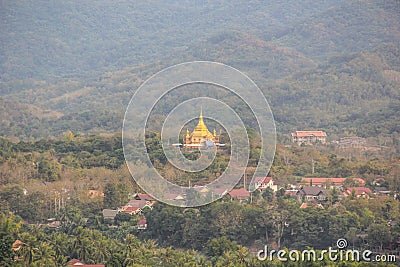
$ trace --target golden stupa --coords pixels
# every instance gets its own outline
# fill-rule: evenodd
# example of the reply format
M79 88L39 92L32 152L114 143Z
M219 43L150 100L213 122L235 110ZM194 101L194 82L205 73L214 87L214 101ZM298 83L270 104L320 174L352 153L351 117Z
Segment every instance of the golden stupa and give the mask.
M218 135L217 136L215 128L213 134L210 132L204 122L202 114L202 110L201 109L200 114L199 121L197 125L194 129L192 133L191 133L187 129L186 135L184 139L184 143L183 147L189 149L194 149L204 147L219 147L220 143L219 139L220 135Z

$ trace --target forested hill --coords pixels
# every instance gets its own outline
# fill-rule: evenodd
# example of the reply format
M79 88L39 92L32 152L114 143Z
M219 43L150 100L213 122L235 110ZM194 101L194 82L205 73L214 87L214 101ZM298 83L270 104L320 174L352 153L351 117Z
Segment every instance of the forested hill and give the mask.
M133 1L125 0L116 2L108 0L104 1L93 0L89 1L51 1L43 0L33 1L22 0L0 2L2 25L0 29L2 48L0 60L3 72L2 80L31 77L35 78L64 77L89 77L93 74L145 62L152 62L165 59L169 61L173 58L183 54L200 41L216 33L234 30L241 32L249 32L270 39L288 27L347 1L341 0L314 1L310 0L262 1L190 1L171 0L165 1ZM175 61L182 60L178 57Z
M396 118L400 107L400 3L396 0L375 1L335 0L314 1L308 0L258 1L119 1L4 1L0 2L0 18L2 22L0 29L0 135L24 139L57 136L68 130L84 133L117 132L121 129L124 110L135 89L153 73L173 64L193 60L209 60L223 62L243 71L253 78L266 95L274 113L279 132L285 133L302 128L320 128L335 134L357 134L363 136L398 135L400 131Z

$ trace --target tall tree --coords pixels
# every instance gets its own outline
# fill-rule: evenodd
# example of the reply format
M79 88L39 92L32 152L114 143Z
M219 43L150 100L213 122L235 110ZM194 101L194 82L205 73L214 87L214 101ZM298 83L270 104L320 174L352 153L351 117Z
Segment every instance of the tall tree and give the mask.
M104 207L107 208L116 208L121 206L127 202L129 197L129 193L126 187L121 183L116 183L110 182L105 185L104 192Z

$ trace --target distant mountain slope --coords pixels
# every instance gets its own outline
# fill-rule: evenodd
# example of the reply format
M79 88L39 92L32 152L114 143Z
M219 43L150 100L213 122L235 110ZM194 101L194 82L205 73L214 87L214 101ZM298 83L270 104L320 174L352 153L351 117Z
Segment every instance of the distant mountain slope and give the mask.
M179 0L157 1L115 1L105 0L75 1L71 0L59 1L35 0L37 1L0 1L0 20L2 25L0 29L0 80L24 79L28 78L54 80L63 77L90 77L103 72L141 63L151 63L160 60L179 62L182 56L200 41L206 39L211 35L223 31L235 30L239 32L257 34L265 39L269 39L289 25L342 3L346 0L325 0L315 1L311 0L259 1L183 1Z
M332 132L350 132L365 136L373 136L381 134L399 134L398 121L393 114L400 105L400 76L399 67L397 63L400 49L397 44L391 44L369 52L363 52L335 59L331 63L308 72L296 74L288 78L267 84L266 95L270 95L274 113L280 126L287 131L302 127L328 129ZM396 59L392 59L392 55L397 55Z
M0 1L0 19L4 22L0 28L0 123L0 135L27 138L58 136L68 130L85 133L115 132L120 131L125 108L135 89L149 76L172 64L193 60L211 60L228 64L244 72L254 79L269 100L276 119L279 132L287 133L295 129L320 128L332 133L355 133L366 136L385 134L394 135L399 133L396 115L400 101L400 29L399 2L395 0L375 1L337 0L315 1L308 0L266 1L201 1L99 1L23 1Z
M279 46L261 39L255 35L233 31L227 31L210 36L206 41L200 43L189 51L188 58L193 57L200 59L221 62L235 67L242 70L248 71L253 78L259 77L270 80L287 76L300 70L315 68L317 63L298 52L283 46Z
M363 136L391 135L400 133L397 115L400 107L400 67L397 61L400 49L396 44L388 44L369 52L363 52L334 58L327 64L309 67L277 79L272 79L260 70L261 66L244 63L232 56L231 60L246 72L258 74L256 82L264 92L269 101L274 114L279 132L286 133L296 129L323 129L332 134L354 133ZM47 135L59 135L66 131L97 133L112 131L120 131L125 108L133 92L143 80L141 74L146 78L150 74L144 71L155 72L162 67L154 65L140 68L126 68L117 72L110 72L103 75L97 80L87 84L71 80L64 81L57 84L38 84L34 89L6 95L14 101L5 100L1 103L4 107L0 115L1 122L0 135L38 138ZM25 104L17 103L17 99L24 99ZM41 114L48 114L58 114L58 116L45 116ZM40 107L34 109L34 105Z
M303 22L288 28L285 33L273 42L279 45L287 46L300 52L311 58L322 60L345 53L352 53L372 49L385 43L391 43L400 42L400 2L396 0L377 1L373 0L371 1L349 1L345 4L334 7L305 19Z
M52 130L48 127L50 122L61 118L63 114L59 112L50 110L44 110L35 106L19 103L15 101L6 100L0 97L0 136L15 137L25 137L23 138L35 137L35 138L52 135Z

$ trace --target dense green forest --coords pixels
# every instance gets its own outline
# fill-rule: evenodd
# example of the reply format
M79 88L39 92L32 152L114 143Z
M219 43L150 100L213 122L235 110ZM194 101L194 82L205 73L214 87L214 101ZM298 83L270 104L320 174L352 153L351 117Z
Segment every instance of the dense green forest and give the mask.
M0 256L0 263L4 266L66 266L71 256L77 258L84 259L86 263L96 263L103 262L110 266L222 266L287 266L278 261L260 262L255 256L251 256L249 249L240 245L236 242L225 238L216 238L209 241L205 248L206 256L194 250L177 250L172 247L161 247L152 240L141 241L134 235L125 231L123 236L111 237L97 230L83 227L72 220L68 223L74 226L67 230L55 232L49 229L45 229L32 225L23 225L18 217L8 216L0 213L1 241ZM321 262L294 262L289 266L321 266L320 264L332 266L365 266L371 266L370 263L347 262L339 264L324 258ZM23 240L17 252L10 249L16 237ZM396 266L392 264L382 263L376 263L372 266ZM185 216L189 218L190 214Z
M0 57L0 136L27 140L62 136L63 132L70 130L80 133L99 133L120 131L125 109L132 94L145 79L167 66L191 60L208 60L226 63L248 74L264 92L271 106L279 132L287 134L296 129L324 128L329 134L371 136L385 135L398 138L399 129L395 119L400 107L399 92L399 61L400 21L398 0L374 1L305 1L244 1L232 4L227 1L205 2L152 1L147 3L124 1L118 3L99 1L82 2L68 1L59 2L35 1L3 2L1 14L3 21ZM177 104L179 100L170 97L169 102ZM164 117L168 110L158 110ZM187 97L194 93L187 90Z
M334 246L337 238L346 238L351 246L357 249L369 249L378 253L397 253L393 246L400 237L400 204L395 195L375 196L369 199L351 197L339 199L340 191L333 189L328 191L328 198L323 209L317 206L301 209L299 201L284 194L284 188L275 193L271 190L253 192L251 200L240 203L226 196L217 202L202 207L186 209L158 203L138 215L120 214L113 220L103 218L102 209L120 207L133 197L133 192L141 192L130 175L124 163L121 145L121 137L117 135L99 136L76 136L69 132L61 139L14 143L0 138L0 207L1 263L6 266L54 266L65 265L71 258L78 258L88 263L104 263L110 266L189 266L282 266L279 261L264 262L257 259L253 250L262 249L265 244L272 248L303 249L310 247L318 249ZM369 188L374 189L375 177L384 178L381 184L393 192L400 191L400 167L396 150L388 150L371 152L354 149L343 150L330 146L283 146L279 145L273 166L269 174L277 179L282 185L297 183L301 177L363 177ZM170 169L163 160L163 155L157 152L158 135L152 134L147 137L151 150L150 157L165 170ZM138 230L135 225L142 215L147 218L148 230ZM17 239L23 242L20 251L11 251L11 246ZM89 190L104 191L104 196L98 195L91 198L88 194ZM50 218L61 222L58 228L47 226ZM349 261L347 266L369 266ZM327 259L324 264L339 266ZM312 170L310 158L317 162ZM302 266L307 263L297 262L292 266ZM258 146L251 146L253 155ZM346 186L353 186L350 179ZM186 173L182 178L189 179ZM322 263L306 266L318 266Z

